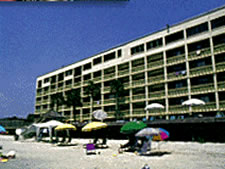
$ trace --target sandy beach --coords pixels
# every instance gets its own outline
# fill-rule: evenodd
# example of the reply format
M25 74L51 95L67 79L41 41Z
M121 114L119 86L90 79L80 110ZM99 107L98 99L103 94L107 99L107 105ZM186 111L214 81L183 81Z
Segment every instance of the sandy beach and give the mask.
M125 140L108 140L107 144L110 147L106 149L97 149L97 155L86 155L84 150L83 145L89 142L89 139L72 139L72 146L57 146L53 144L41 142L37 142L33 139L22 141L14 141L13 136L0 136L0 143L3 147L3 154L5 154L11 150L16 150L16 159L11 159L5 163L0 163L0 168L3 169L141 169L147 163L151 169L198 169L202 168L207 169L221 169L225 168L225 144L219 143L205 143L203 144L195 142L171 142L169 141L160 143L160 148L157 147L158 143L153 142L152 146L153 150L149 155L144 156L140 156L133 153L126 152L121 154L118 154L119 145L128 142Z

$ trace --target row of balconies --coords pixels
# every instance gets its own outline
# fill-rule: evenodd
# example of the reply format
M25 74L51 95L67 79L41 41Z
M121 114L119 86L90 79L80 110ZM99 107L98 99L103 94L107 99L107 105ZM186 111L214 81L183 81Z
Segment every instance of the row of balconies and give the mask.
M207 105L201 106L192 106L191 108L186 106L177 105L171 106L169 106L168 112L164 112L166 111L164 109L160 110L152 110L148 112L149 117L154 116L158 116L173 115L177 115L186 114L191 112L200 113L216 111L224 111L225 109L225 100L221 100L219 103L219 109L217 109L216 104L215 102L209 102L205 104ZM127 109L128 110L123 110L121 111L123 115L124 118L137 117L146 117L146 111L143 109L145 108L136 108L131 111ZM76 120L81 121L90 120L90 114L88 113L84 113L82 114L76 114ZM107 112L108 116L108 119L114 119L115 117L114 111L109 111ZM40 109L35 111L37 112L35 113L40 113L48 110L46 109ZM66 110L61 108L59 111L68 111L68 109ZM70 111L72 111L71 108ZM70 115L67 116L70 117Z

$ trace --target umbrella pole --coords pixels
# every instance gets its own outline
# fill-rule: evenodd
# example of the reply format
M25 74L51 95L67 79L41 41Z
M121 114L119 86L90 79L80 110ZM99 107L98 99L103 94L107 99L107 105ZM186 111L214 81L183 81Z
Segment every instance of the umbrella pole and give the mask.
M148 120L149 116L149 110L147 110L146 113L146 120Z

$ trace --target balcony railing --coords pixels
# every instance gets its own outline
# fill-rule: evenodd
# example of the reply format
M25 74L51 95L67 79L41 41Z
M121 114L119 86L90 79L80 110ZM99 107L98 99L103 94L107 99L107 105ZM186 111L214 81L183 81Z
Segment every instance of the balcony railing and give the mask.
M175 56L168 58L167 59L167 65L176 64L180 63L185 62L185 54L180 54L182 55Z
M66 84L66 89L71 88L72 88L72 84L68 84L67 86Z
M158 75L156 76L152 76L148 78L148 83L152 84L157 83L163 82L164 80L164 75Z
M50 90L51 92L52 93L57 91L57 89L55 88Z
M208 92L213 92L215 90L214 85L215 84L211 83L209 84L205 84L199 85L191 86L191 93L194 94L198 94Z
M35 95L37 96L41 96L42 94L42 92L39 92Z
M104 76L105 81L107 79L114 78L115 76L115 71L114 73L106 74Z
M152 99L160 98L165 96L165 92L163 89L162 91L150 92L149 94L149 98Z
M212 65L207 65L209 66L203 66L191 69L190 70L190 76L193 76L204 75L212 73L213 71Z
M93 81L96 82L101 80L101 76L99 77L97 77L93 78Z
M216 66L216 70L217 72L221 72L225 71L225 62L221 62L223 63L217 63Z
M143 79L138 80L132 81L132 86L135 87L133 86L145 85L145 80Z
M218 90L225 90L225 81L222 81L220 82L217 83Z
M178 113L176 112L180 113L184 113L188 111L189 109L189 107L180 105L175 105L177 106L169 106L169 112L171 112Z
M104 102L104 104L114 104L116 102L115 99L105 99Z
M82 119L85 120L89 120L90 118L90 114L88 113L86 113L82 115Z
M58 91L62 91L63 90L63 86L61 87L60 87L56 90Z
M111 88L110 86L106 86L108 87L104 87L104 92L110 92Z
M200 112L211 111L215 111L216 109L216 103L214 102L209 102L204 105L198 106L194 106L192 107L192 111Z
M171 96L179 96L188 94L188 88L186 87L181 87L183 88L169 89L168 90L168 95Z
M149 70L157 68L162 67L164 63L163 64L163 60L158 60L160 61L155 61L148 63L147 67L148 65L148 69L151 69Z
M144 100L145 98L145 94L137 94L139 95L134 95L133 94L132 99L136 101L137 100Z
M219 103L219 105L220 109L221 109L225 110L225 100L221 100Z
M225 52L225 44L220 44L216 46L214 46L214 54L218 54L224 52Z
M75 82L74 85L76 87L80 86L81 84L81 82Z
M145 112L144 108L136 108L138 109L133 109L133 115L137 115L144 116L146 115L146 110Z
M192 60L202 58L208 56L212 55L211 54L211 51L209 47L207 48L206 48L195 51L190 52L188 58L189 56L189 60Z
M125 83L123 84L125 89L130 87L130 83L128 82L129 83Z
M83 107L89 107L91 103L89 102L83 102L82 106L83 104Z
M179 71L167 74L167 80L173 80L186 78L186 70L182 70L184 71Z
M87 85L89 83L90 79L89 80L85 80L83 81L83 85Z
M118 70L118 75L120 76L124 75L129 74L129 69L124 69L126 70Z
M143 65L140 66L132 67L132 72L136 72L143 71L145 70L145 66Z

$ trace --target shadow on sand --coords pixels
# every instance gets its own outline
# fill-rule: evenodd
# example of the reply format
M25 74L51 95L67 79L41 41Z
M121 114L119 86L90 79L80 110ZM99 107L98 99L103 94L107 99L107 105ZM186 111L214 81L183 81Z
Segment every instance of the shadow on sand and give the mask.
M153 152L146 153L144 154L139 155L141 156L161 156L169 154L171 154L171 152L165 151L155 151Z

